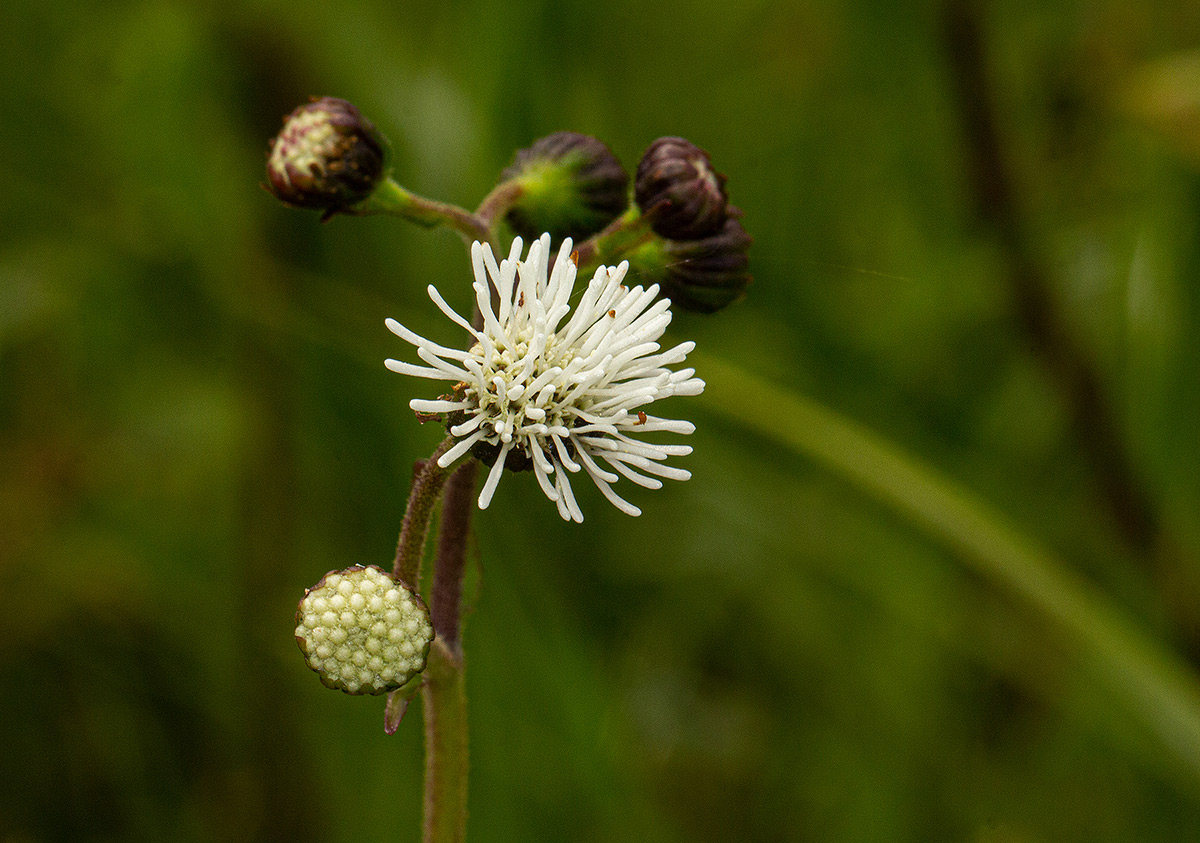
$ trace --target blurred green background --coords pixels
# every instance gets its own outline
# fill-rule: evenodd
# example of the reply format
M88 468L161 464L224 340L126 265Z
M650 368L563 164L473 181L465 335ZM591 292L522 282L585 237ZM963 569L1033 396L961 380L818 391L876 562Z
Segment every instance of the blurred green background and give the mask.
M386 372L381 361L409 351L382 326L387 315L450 345L462 340L423 294L431 281L464 308L470 265L457 237L379 218L332 220L286 209L258 188L268 142L284 114L313 94L351 98L393 141L396 179L424 195L474 207L518 148L561 128L596 134L631 168L654 137L680 133L709 150L755 238L751 295L715 318L678 314L667 336L861 422L1046 546L1167 662L1200 664L1200 295L1200 5L1129 0L614 2L337 3L5 0L0 37L0 841L191 840L417 840L423 740L416 708L393 739L382 735L382 700L328 692L305 667L291 634L295 603L328 569L390 561L414 460L432 451L440 432L416 423L406 403L431 385ZM466 630L472 747L469 835L475 841L1174 841L1200 839L1200 781L1189 736L1164 737L1137 706L1138 676L1107 676L1048 613L973 566L937 535L771 436L777 402L728 382L663 410L697 422L689 483L629 493L645 514L630 520L580 483L585 525L563 524L529 475L509 477L477 522L478 600ZM722 409L735 404L762 420L745 426Z

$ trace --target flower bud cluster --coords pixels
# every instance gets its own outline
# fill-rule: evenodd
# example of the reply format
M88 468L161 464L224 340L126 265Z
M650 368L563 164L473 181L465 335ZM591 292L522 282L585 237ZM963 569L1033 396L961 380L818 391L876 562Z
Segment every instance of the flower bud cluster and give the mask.
M310 668L317 672L324 685L351 694L379 694L402 686L424 669L433 631L428 612L420 598L402 582L374 566L356 566L327 575L306 593L297 610L295 636Z
M682 137L662 137L652 143L639 162L633 188L634 216L620 217L628 205L628 176L609 148L595 138L572 132L560 132L543 138L516 154L513 164L502 173L509 190L505 219L514 232L528 238L547 231L556 242L568 236L579 241L592 236L621 238L623 225L648 225L653 237L627 253L635 277L659 284L664 295L683 308L711 314L741 297L750 281L747 253L751 239L740 223L741 211L728 204L724 176L714 169L706 152Z
M570 238L585 252L590 237L612 256L628 257L634 277L659 286L663 294L684 309L713 313L742 297L750 281L748 251L751 241L740 221L741 211L728 204L725 176L713 169L708 153L682 137L661 137L649 145L638 164L630 202L629 175L608 146L590 135L564 131L545 136L519 152L477 214L448 214L440 203L421 202L401 190L407 204L388 209L423 224L466 220L474 225L459 228L475 238L501 220L509 233L532 240L547 232L555 243ZM325 96L293 111L273 144L267 167L268 189L288 205L325 210L325 218L340 212L362 213L386 191L376 190L385 180L386 141L350 102Z

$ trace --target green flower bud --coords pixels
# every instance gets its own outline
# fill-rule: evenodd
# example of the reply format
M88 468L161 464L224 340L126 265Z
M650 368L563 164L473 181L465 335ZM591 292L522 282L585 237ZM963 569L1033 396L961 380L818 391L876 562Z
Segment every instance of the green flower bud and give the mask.
M752 241L740 222L741 211L730 205L722 226L716 234L696 240L680 241L656 238L628 255L631 266L631 274L660 284L663 294L678 308L705 313L713 313L742 297L752 279L748 271L748 250Z
M350 102L332 97L322 97L296 109L285 119L283 128L273 142L267 165L268 190L286 204L302 208L325 210L325 219L361 201L371 194L384 175L387 142L371 123Z
M635 200L642 213L649 215L652 229L661 236L673 240L695 240L717 234L724 226L727 201L724 176L713 170L707 153L684 138L678 137L664 137L656 140L647 149L638 165L635 181Z
M424 670L433 632L428 611L418 595L403 582L374 566L356 566L328 574L307 591L297 610L295 636L310 668L317 672L324 685L351 694L380 694L403 686Z
M577 133L563 131L541 138L531 146L516 153L513 163L503 171L502 178L516 187L516 197L508 208L506 220L515 232L528 240L535 240L545 231L557 242L567 237L580 241L601 230L627 208L629 175L608 147L596 138Z

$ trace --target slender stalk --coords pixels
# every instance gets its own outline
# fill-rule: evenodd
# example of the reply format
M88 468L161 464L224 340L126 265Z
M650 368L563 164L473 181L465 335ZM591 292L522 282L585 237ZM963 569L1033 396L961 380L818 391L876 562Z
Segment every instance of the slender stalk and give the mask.
M450 472L438 465L438 459L450 449L455 441L448 436L427 460L419 461L414 465L414 478L397 545L393 574L413 588L419 590L421 566L425 541L433 510L439 498L443 486Z
M425 724L426 760L423 842L428 843L460 843L465 839L468 760L465 679L462 656L453 654L440 638L435 638L429 653L423 689L423 707Z
M461 606L467 542L469 535L478 463L473 460L458 468L450 479L445 490L431 598L431 617L437 638L441 640L453 654L461 658Z
M383 213L399 217L427 228L444 226L456 231L468 242L475 240L487 242L490 232L487 224L476 215L458 206L425 198L409 191L389 177L379 184L371 196L346 212L361 215Z
M456 469L447 486L443 504L431 597L431 614L436 637L430 653L423 693L426 739L425 815L424 843L460 843L465 837L466 803L469 761L464 662L461 644L461 602L467 542L470 527L477 463L473 460Z
M495 187L483 200L475 213L476 217L487 226L493 226L497 220L505 216L510 209L525 194L525 188L517 181L505 181Z
M1008 591L1056 624L1159 739L1164 752L1178 763L1190 787L1200 791L1200 682L1178 656L1152 639L1118 607L1044 548L966 490L863 428L808 399L721 361L693 353L690 357L709 385L702 398L710 408L810 459L902 514L912 523L956 551L963 562L988 581Z
M654 235L650 227L650 216L643 213L635 206L631 206L625 213L618 217L603 230L577 246L577 264L580 274L585 277L591 274L601 264L615 265L625 255L650 240Z

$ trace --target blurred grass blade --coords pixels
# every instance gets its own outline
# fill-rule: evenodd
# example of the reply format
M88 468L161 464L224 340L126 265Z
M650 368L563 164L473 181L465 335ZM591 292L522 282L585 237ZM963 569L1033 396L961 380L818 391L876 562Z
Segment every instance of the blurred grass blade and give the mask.
M1105 596L1059 561L1051 552L1010 525L999 513L931 468L853 422L775 383L713 358L693 353L690 357L708 384L702 398L708 407L814 461L884 503L952 549L979 575L1012 593L1054 621L1161 740L1164 748L1184 768L1193 787L1200 791L1200 684L1181 659L1147 635Z

